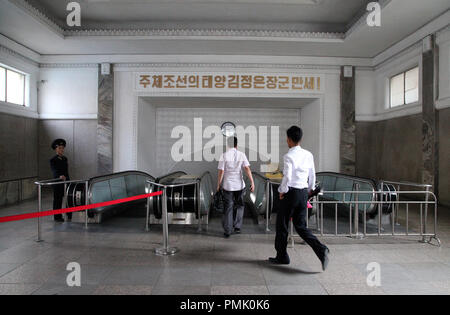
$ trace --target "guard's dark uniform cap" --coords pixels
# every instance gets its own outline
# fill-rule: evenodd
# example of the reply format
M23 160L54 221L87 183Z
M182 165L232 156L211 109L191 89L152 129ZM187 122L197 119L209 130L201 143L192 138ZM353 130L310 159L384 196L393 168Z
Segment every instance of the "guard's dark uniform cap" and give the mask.
M62 145L62 146L66 147L66 141L63 139L57 139L53 141L51 146L54 151L58 146Z

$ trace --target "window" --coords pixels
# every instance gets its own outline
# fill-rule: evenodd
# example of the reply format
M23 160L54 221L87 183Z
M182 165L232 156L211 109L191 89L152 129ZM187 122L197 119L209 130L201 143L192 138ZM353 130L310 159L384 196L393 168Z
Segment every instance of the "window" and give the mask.
M394 107L418 102L419 98L419 68L417 67L412 69L405 72L399 74L395 76L390 79L390 106Z
M0 101L11 103L19 105L25 106L25 75L16 71L6 68L0 66Z

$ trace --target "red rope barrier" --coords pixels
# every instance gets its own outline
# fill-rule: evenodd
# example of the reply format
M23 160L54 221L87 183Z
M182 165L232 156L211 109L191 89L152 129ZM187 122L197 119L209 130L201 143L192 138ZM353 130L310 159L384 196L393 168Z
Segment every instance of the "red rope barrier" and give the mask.
M44 211L25 214L9 216L4 217L0 217L0 223L6 222L17 221L34 218L41 217L49 216L59 214L68 213L87 210L102 207L114 205L132 201L138 200L160 195L162 194L162 191L152 193L125 198L104 202L87 205L74 207L55 210Z

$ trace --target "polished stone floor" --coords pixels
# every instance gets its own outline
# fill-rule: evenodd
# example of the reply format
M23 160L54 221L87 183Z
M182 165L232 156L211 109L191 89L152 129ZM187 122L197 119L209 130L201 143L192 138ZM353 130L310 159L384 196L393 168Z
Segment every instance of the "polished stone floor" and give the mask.
M219 219L213 219L207 231L197 232L196 227L182 226L170 226L170 244L179 248L181 252L171 257L160 257L153 254L152 249L160 246L162 233L160 226L151 226L151 232L144 232L144 219L120 217L112 219L99 226L90 226L86 232L82 224L72 223L54 224L50 218L43 218L43 242L36 244L36 220L0 223L0 294L36 294L40 295L71 294L185 294L192 295L227 294L265 295L344 294L450 294L450 209L440 208L439 236L443 244L440 248L432 245L419 243L417 238L376 238L357 240L346 238L322 238L331 250L331 262L328 270L323 273L319 262L310 248L297 242L289 251L292 262L290 266L272 266L265 260L274 254L273 245L274 233L265 233L263 225L257 226L250 220L246 220L242 235L234 235L229 239L223 239ZM68 262L78 262L81 266L81 287L70 287L65 283L69 273L66 269ZM31 212L36 209L36 201L30 201L0 209L0 216ZM366 280L368 275L367 264L377 262L381 267L381 287L369 287ZM44 207L49 207L50 199L44 199Z

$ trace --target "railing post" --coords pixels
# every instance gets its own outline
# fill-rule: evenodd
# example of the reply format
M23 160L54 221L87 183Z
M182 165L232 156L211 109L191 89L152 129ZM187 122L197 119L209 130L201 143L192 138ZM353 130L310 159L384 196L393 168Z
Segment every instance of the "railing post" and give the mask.
M293 233L294 231L292 218L290 218L289 223L289 236L288 243L290 244L289 247L289 248L293 248L295 244L294 239L294 233Z
M358 239L363 239L363 235L360 233L359 232L359 184L357 183L355 183L355 191L356 189L355 198L354 219L354 224L355 238Z
M400 191L400 185L398 185L397 188L397 198L396 208L395 218L396 218L395 222L396 226L400 226L399 219L399 209L400 205L399 203L401 194Z
M320 228L319 217L320 212L319 209L320 205L319 204L319 196L315 196L314 198L315 204L314 203L315 214L316 228L319 232Z
M155 249L155 254L163 256L174 255L179 250L175 247L171 248L169 246L168 224L168 220L167 199L167 187L163 186L162 202L162 206L163 232L163 246L164 247Z
M270 189L270 181L268 181L267 180L265 189L266 191L266 232L270 232L269 224L270 224L270 203L270 194L271 196Z
M67 206L67 183L64 183L64 189L63 193L64 191L63 197L62 208L66 208ZM66 220L68 215L67 213L64 215L66 218Z
M382 212L384 193L384 184L382 180L380 183L380 189L381 195L380 202L378 206L378 236L381 236L382 226Z
M427 185L426 188L425 205L423 221L423 227L422 232L423 230L422 242L425 243L427 242L426 238L427 230L427 218L428 208L429 194L430 186Z
M38 184L38 208L39 214L42 210L42 189L40 184ZM38 216L37 221L38 225L37 238L36 242L41 242L43 241L41 235L41 218L39 217Z
M85 205L88 206L89 204L89 181L86 181L85 184ZM85 212L85 229L88 229L88 209L86 209Z

